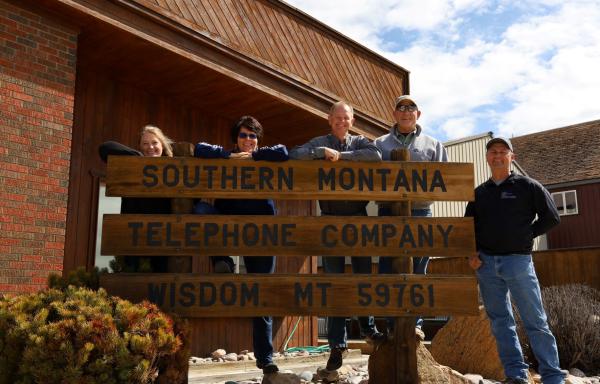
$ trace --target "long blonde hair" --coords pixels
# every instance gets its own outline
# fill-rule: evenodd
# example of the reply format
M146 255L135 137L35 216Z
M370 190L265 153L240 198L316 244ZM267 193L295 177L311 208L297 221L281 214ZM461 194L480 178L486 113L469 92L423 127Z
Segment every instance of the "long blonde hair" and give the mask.
M173 153L172 144L175 142L165 135L161 129L156 126L152 125L147 125L143 127L143 128L140 134L140 145L141 143L141 139L145 133L150 133L156 136L161 143L163 150L162 156L173 157Z

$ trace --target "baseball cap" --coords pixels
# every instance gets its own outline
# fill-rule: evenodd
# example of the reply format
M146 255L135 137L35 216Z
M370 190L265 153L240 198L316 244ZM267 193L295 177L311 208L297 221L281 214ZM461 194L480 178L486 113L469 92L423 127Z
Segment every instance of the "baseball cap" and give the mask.
M413 97L409 95L402 95L400 96L396 97L394 107L397 107L400 102L406 100L411 101L414 105L418 106L418 105Z
M507 146L510 150L511 151L513 151L513 147L509 139L502 137L496 137L492 139L486 144L486 149L489 149L491 145L495 144L496 143L501 143Z

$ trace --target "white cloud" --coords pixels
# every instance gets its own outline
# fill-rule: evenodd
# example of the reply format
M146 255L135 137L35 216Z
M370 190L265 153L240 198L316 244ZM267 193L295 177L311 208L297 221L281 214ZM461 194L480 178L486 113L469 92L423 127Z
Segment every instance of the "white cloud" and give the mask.
M447 132L448 139L452 140L455 139L459 139L470 135L475 127L475 118L471 117L464 117L460 118L454 118L446 120L441 127L443 131Z
M597 94L600 89L600 38L600 0L578 0L566 2L555 0L532 0L516 5L513 1L457 0L452 1L432 0L383 0L366 2L361 0L335 1L293 0L292 4L411 71L411 93L418 98L423 112L421 124L443 138L457 138L458 133L465 136L490 130L506 135L519 135L600 118L600 110L597 106ZM483 33L466 33L466 26L485 28L476 22L484 13L488 20L495 21L494 15L513 11L509 18L515 24L503 26L498 35L490 37ZM396 30L403 37L402 33L417 34L411 41L387 42Z

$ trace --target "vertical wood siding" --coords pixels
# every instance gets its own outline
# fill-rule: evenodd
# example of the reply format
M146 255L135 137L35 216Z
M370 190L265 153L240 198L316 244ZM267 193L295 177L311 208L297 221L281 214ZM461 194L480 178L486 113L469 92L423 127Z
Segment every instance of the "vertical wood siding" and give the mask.
M555 192L573 190L577 191L578 214L572 215L561 216L561 223L549 232L548 237L549 249L594 246L600 246L600 205L600 183L590 184L557 189L553 189L549 192Z
M77 96L70 181L70 210L67 241L71 257L65 267L66 271L82 265L93 266L93 245L95 241L98 180L105 167L98 155L98 145L107 140L115 140L136 148L140 129L147 124L154 124L160 127L175 141L197 142L199 139L229 147L229 129L234 119L212 115L207 111L195 109L171 99L113 79L108 75L80 67L77 77ZM224 319L191 319L192 354L204 357L217 348L224 348L229 351L238 352L245 349L252 350L252 328L251 319L228 318ZM283 257L277 259L276 273L311 273L316 270L316 257ZM316 318L302 317L288 346L316 345L317 339ZM276 318L273 332L275 349L281 348L296 324L298 317ZM302 201L277 202L278 213L282 215L313 215L315 210L314 203ZM196 272L208 272L208 261L206 257L197 256L203 260L197 264Z
M136 0L136 2L181 24L189 27L236 51L278 70L335 98L343 98L361 110L383 121L391 122L394 97L404 93L407 76L407 71L385 60L286 4L268 0Z

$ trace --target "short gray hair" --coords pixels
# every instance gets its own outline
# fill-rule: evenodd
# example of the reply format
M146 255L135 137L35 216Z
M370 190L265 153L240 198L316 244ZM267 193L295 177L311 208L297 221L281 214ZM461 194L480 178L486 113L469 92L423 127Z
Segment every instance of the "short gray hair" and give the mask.
M351 115L353 116L354 110L353 112L353 107L348 103L344 101L341 100L336 102L331 106L329 113L329 116L332 116L335 111L338 107L347 107Z

